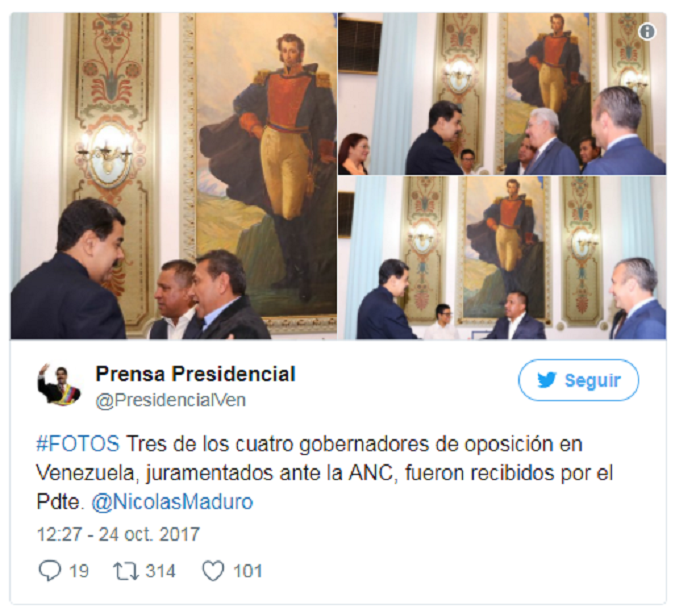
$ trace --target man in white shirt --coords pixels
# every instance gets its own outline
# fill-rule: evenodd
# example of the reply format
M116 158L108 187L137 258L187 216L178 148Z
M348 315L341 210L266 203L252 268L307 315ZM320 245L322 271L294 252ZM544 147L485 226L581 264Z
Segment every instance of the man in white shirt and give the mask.
M450 324L452 313L448 304L439 304L436 308L436 313L437 321L425 331L424 340L455 340L460 339L456 329Z
M509 340L534 339L546 339L544 327L542 323L531 317L527 314L528 300L528 296L523 292L519 291L515 291L508 294L505 306L505 317L498 319L493 329L486 339Z
M148 339L167 339L171 340L196 339L201 332L203 322L195 316L195 308L191 291L195 265L185 260L173 260L164 264L157 283L157 289L154 295L162 319L155 321L149 333Z
M470 149L463 149L460 154L461 166L464 175L474 175L478 173L474 170L475 156L475 152Z

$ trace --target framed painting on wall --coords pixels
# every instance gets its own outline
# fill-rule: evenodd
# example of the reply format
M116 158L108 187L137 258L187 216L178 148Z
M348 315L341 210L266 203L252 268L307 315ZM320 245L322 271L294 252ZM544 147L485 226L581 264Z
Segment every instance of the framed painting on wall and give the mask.
M522 291L529 297L528 314L551 326L552 313L551 296L550 228L550 179L542 177L522 177L468 177L460 179L456 303L456 324L474 326L493 324L496 319L504 315L504 303L509 292Z
M182 174L182 254L189 259L214 249L226 249L241 258L247 277L247 296L272 333L336 332L337 294L337 214L335 136L336 122L337 32L335 14L188 14L182 16L182 148L185 161Z
M560 124L558 137L578 155L580 141L591 134L591 114L592 102L599 92L597 41L597 15L589 13L506 13L499 16L497 113L495 163L497 170L518 159L518 149L524 136L530 112L536 108L546 107L556 111Z

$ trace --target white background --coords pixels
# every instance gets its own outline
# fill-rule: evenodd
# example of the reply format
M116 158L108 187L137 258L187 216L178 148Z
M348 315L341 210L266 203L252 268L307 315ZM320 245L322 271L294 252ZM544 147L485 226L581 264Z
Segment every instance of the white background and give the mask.
M529 400L519 390L518 375L529 358L611 358L609 341L557 344L530 342L517 344L525 358L513 358L515 343L431 343L431 347L381 342L315 343L311 354L298 342L236 343L224 353L219 343L168 343L159 357L153 344L139 344L131 356L122 342L109 342L104 353L94 358L92 342L12 342L12 600L18 603L361 603L658 604L665 599L665 521L664 342L632 342L632 360L642 379L637 394L625 402L540 403ZM128 452L127 434L170 441L184 434L201 443L202 437L251 438L301 438L428 438L429 453L235 453ZM176 482L144 484L145 466L257 466L274 468L315 466L324 471L328 463L344 468L343 482ZM296 365L296 383L112 383L95 381L98 364L114 369L164 369L168 378L173 364L193 368L286 368ZM184 493L252 497L255 505L250 511L115 511L96 515L90 501L98 492L174 496ZM96 394L119 392L128 394L226 392L247 397L247 408L117 408L103 412L94 407ZM583 452L496 453L436 452L435 441L444 435L454 439L551 438L556 448L562 438L583 440ZM96 543L100 526L134 529L165 526L202 526L196 543ZM43 470L51 462L52 466L133 466L141 483L41 481L35 463ZM52 434L117 434L122 442L120 452L36 452L37 437ZM53 381L56 365L68 367L69 382L82 390L82 398L70 407L49 406L35 388L37 373L45 361L53 364L47 379ZM472 468L501 466L554 468L554 481L490 482L471 480ZM112 566L117 562L176 564L176 578L119 582ZM405 466L465 468L464 482L405 482ZM354 464L391 464L398 483L347 480ZM37 491L77 495L84 508L70 511L36 510ZM74 525L85 528L78 543L39 543L38 527ZM248 562L263 565L263 579L233 580L232 566ZM203 561L218 559L226 563L226 577L212 584L200 573ZM42 559L60 560L64 574L48 584L36 571ZM592 468L590 481L560 483L562 468ZM74 563L90 565L88 579L71 579L66 569ZM594 474L612 464L615 480L600 482ZM589 369L588 362L566 362L566 368L582 375ZM395 348L405 363L404 370L389 356ZM565 395L565 387L555 384L555 397ZM573 390L568 397L577 399L584 394ZM335 386L336 375L347 384Z
M455 380L462 380L462 375L452 377L445 367L446 353L439 344L438 354L432 362L431 373L425 381L413 381L421 390L415 407L421 404L444 406L448 403L459 404L469 402L473 392L460 389ZM8 553L0 557L0 611L14 609L9 601L9 504L2 504L0 508L0 516L4 529L0 529L0 551ZM92 10L90 6L75 2L49 3L29 0L18 5L6 5L5 19L0 22L5 41L9 41L9 10L37 11L55 10L80 11ZM85 606L77 608L70 606L24 606L17 609L23 613L33 613L37 611L122 611L129 613L152 610L195 611L195 606L156 607L152 608L138 606L112 607ZM211 11L229 8L210 2L194 2L188 7L180 3L165 2L133 4L133 10L154 10L175 11L189 9L197 11ZM378 345L381 359L389 363L392 372L404 377L408 367L403 361L403 344ZM382 607L377 609L362 607L334 607L322 609L310 606L300 609L296 606L271 608L261 607L235 607L228 609L250 612L266 610L300 611L328 610L333 611L388 610L394 607ZM339 10L364 11L407 10L407 5L372 1L338 8ZM331 357L322 366L337 373L326 395L330 396L333 390L345 385L350 375L345 372L345 364ZM486 606L454 607L453 611L468 611L479 613L486 611L531 611L548 610L549 607L539 606L524 607L519 605L492 607ZM3 440L5 445L5 470L0 471L0 488L9 498L9 411L7 409ZM624 8L610 2L568 3L562 8L566 10L600 12ZM316 2L298 1L291 7L281 7L277 4L266 0L253 7L244 7L250 10L254 8L263 11L276 11L282 8L297 10L317 10ZM0 356L0 371L6 375L1 380L5 385L5 407L9 406L9 390L7 385L9 369L9 347ZM9 339L9 285L5 297L0 303L0 319L4 324L4 338ZM502 2L473 2L467 10L494 12L505 9ZM616 610L618 607L562 606L549 608L556 612L565 611L583 612L603 610ZM614 356L631 358L636 353L636 346L631 343L622 343L620 352L612 345L611 350ZM417 3L413 9L421 11L440 11L451 9L437 2ZM401 564L410 563L424 564L425 560L414 551L401 557ZM562 551L571 569L579 562L587 563L573 551ZM0 149L3 162L0 166L7 186L9 161L6 147ZM639 508L642 503L639 495L621 500L617 505ZM49 83L44 83L45 104L39 112L46 112L50 102L60 104L60 100L54 100L50 94ZM643 8L653 11L669 11L669 4L661 0ZM637 605L621 607L621 612L654 611L654 607ZM489 595L493 588L488 576L482 574L481 592ZM672 441L674 435L670 426L667 431L659 430L654 433L656 440L665 439L667 433ZM8 207L5 207L4 240L9 245ZM510 5L508 10L532 10L532 5L523 3ZM41 197L52 198L57 195L51 187L45 184ZM44 181L45 177L39 164L34 163L36 181ZM535 546L531 547L531 555L535 560L543 546L539 539ZM341 593L345 583L333 582L330 593ZM395 611L420 611L420 606L398 606ZM329 533L332 524L327 520L322 524L320 534ZM110 350L110 344L101 344L100 355L105 356ZM524 360L528 357L528 344L523 344L520 350ZM104 594L105 601L111 601L115 594L114 588ZM44 134L47 149L54 140L54 135ZM316 343L300 345L308 352L314 352ZM572 344L550 343L551 348L562 349ZM411 534L405 525L397 528L397 534ZM611 418L605 427L609 435L613 431L614 423ZM672 563L668 571L668 584L673 587ZM369 381L372 387L397 384ZM672 52L674 45L669 45L669 62L675 61ZM675 262L671 256L668 271L675 271ZM673 453L669 461L669 473L673 475ZM9 261L5 258L5 279L9 278L8 267ZM7 117L7 97L2 97L2 103ZM8 45L6 44L2 52L7 64ZM670 486L670 510L675 506ZM559 588L560 592L567 593L568 586L561 584ZM656 610L669 610L673 608L670 603ZM313 559L313 550L303 554L306 558ZM602 565L596 565L592 572L602 572ZM496 389L494 398L497 403L500 397ZM637 421L641 413L641 408L635 413ZM94 350L89 350L88 354L92 360ZM585 512L589 505L581 507L581 513ZM481 575L482 567L478 567L476 574ZM552 6L550 10L560 10L559 6ZM348 344L352 349L356 354L356 346ZM35 590L37 595L42 589L38 586ZM200 584L195 583L195 590L200 589ZM498 497L495 504L501 504ZM597 342L592 347L599 348ZM467 344L462 345L463 352ZM537 588L533 581L532 588ZM352 581L346 580L348 586Z

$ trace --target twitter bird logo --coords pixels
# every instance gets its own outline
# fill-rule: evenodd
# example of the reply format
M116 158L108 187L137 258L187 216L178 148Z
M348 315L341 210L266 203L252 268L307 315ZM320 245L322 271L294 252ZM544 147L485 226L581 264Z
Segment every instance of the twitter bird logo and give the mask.
M549 372L548 374L544 375L538 373L539 388L548 388L554 383L555 379L557 373L553 372Z

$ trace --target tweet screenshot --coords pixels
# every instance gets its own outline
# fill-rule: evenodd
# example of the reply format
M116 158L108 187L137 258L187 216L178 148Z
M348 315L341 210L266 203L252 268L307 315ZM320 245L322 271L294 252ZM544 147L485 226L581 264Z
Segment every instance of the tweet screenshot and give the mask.
M641 609L668 605L667 340L666 16L662 13L571 13L556 8L528 13L13 13L11 19L12 142L18 152L11 183L8 458L8 602L29 612L52 607L141 611L151 605L189 612L204 604L242 610L410 610L451 605L461 611ZM53 93L54 105L43 104L45 89Z

